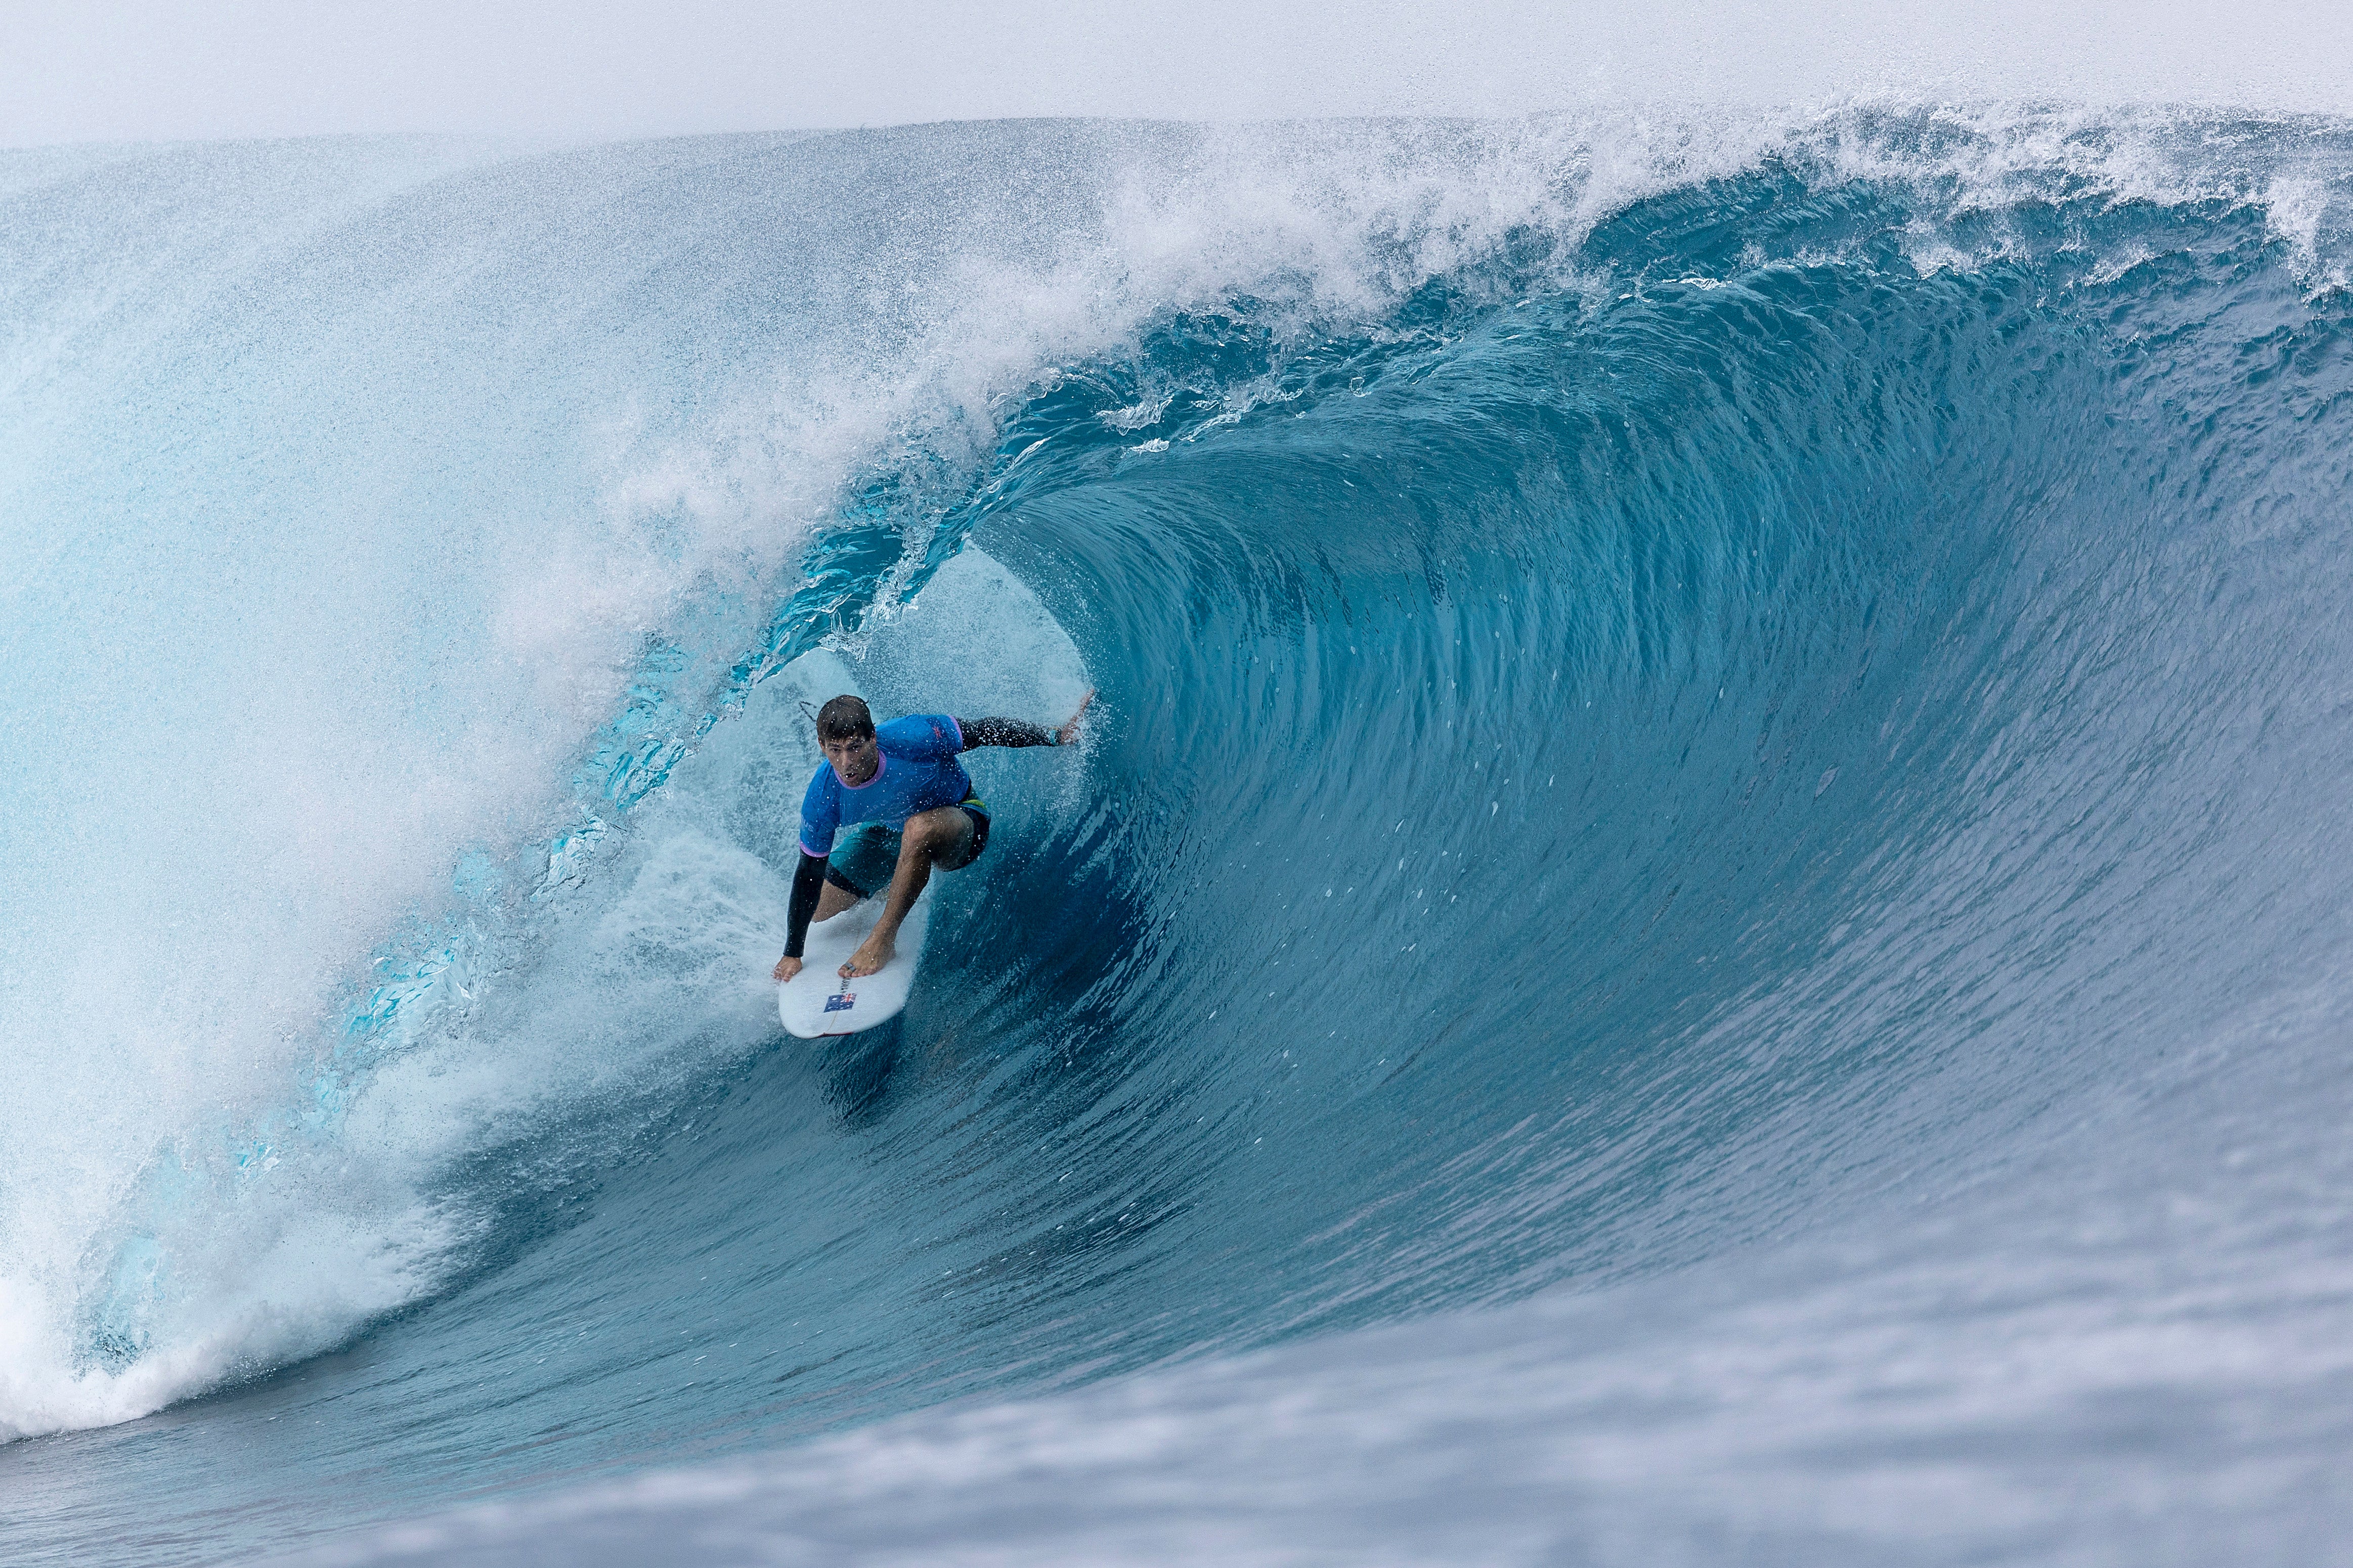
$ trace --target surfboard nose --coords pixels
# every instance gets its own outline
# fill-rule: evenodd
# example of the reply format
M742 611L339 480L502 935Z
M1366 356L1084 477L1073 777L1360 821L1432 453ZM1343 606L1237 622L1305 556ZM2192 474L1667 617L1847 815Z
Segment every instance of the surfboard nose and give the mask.
M779 1022L796 1037L811 1038L863 1031L890 1021L902 1010L909 998L928 926L933 890L927 887L900 926L892 959L875 973L845 978L839 971L870 936L886 904L881 897L867 899L827 921L813 922L807 934L801 972L777 987Z

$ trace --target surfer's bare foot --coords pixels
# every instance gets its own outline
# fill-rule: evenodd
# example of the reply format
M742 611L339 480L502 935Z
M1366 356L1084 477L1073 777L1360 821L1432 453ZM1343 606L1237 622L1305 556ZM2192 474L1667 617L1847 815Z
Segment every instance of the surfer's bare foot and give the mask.
M870 936L840 968L839 973L844 979L861 977L878 973L891 962L895 951L893 940L878 932Z

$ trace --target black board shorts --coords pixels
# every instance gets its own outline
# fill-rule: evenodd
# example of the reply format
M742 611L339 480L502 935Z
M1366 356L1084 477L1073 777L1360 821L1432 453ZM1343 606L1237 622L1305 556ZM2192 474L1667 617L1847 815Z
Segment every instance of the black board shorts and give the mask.
M860 824L845 833L827 860L826 880L862 900L886 889L895 871L902 838L902 831L876 823ZM938 868L944 870L959 870L977 860L986 847L990 826L989 808L976 795L969 795L958 804L971 820L973 829L961 857Z

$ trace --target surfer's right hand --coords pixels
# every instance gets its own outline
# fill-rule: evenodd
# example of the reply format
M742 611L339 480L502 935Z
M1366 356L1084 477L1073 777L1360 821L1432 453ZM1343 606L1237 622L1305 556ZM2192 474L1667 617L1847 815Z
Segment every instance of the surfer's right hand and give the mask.
M803 959L788 954L779 959L773 972L773 977L779 983L790 982L803 967Z

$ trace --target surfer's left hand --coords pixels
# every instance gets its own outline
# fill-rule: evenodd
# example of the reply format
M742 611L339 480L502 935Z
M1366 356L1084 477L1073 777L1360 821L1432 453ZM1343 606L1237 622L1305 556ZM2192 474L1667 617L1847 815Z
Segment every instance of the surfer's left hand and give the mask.
M787 983L797 976L803 965L803 959L788 954L779 958L772 975L778 983Z
M1067 721L1057 730L1057 741L1059 744L1071 744L1072 734L1096 693L1096 689L1091 688L1082 697L1077 708Z

